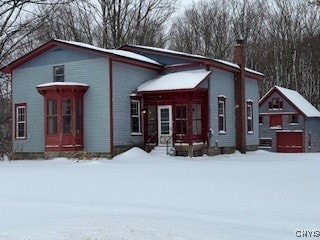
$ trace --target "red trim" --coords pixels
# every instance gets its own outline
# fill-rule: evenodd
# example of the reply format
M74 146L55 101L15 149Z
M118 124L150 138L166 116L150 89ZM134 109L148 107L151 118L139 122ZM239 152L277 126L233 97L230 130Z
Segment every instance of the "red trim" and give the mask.
M110 105L110 140L110 153L113 153L114 144L113 142L114 138L113 123L114 122L113 115L113 68L112 63L113 59L111 57L107 60L109 60L109 87Z
M7 74L11 74L14 69L29 61L35 57L36 57L48 50L56 46L56 45L54 42L54 40L51 40L46 43L28 53L14 61L0 69L0 71L5 73Z
M81 115L83 116L83 96L89 87L81 85L53 85L49 86L37 87L37 91L44 96L44 127L45 147L45 151L69 151L84 150L83 138L84 140L83 130L78 132L76 128L76 119L77 115L76 102L80 100L82 107L82 111ZM47 123L48 119L47 114L48 113L47 108L48 100L57 100L57 122L58 128L56 133L48 133L48 127ZM63 133L63 99L70 99L70 113L66 115L70 116L70 131ZM79 123L82 128L83 122Z
M115 54L111 53L103 52L98 50L85 48L85 47L71 44L73 43L61 42L62 41L52 39L48 42L44 44L23 56L12 62L6 66L0 68L0 72L5 72L3 73L11 74L13 70L25 63L47 51L52 48L56 46L65 47L71 49L79 50L83 52L89 53L93 53L102 56L110 56L117 57L115 58L129 64L147 68L160 70L164 68L163 67L158 65L128 58L124 56L119 56Z
M164 105L172 105L173 132L175 132L176 125L175 122L176 121L175 108L178 105L184 104L188 106L188 134L181 136L175 136L173 140L176 142L192 143L195 142L208 142L208 89L196 89L198 90L187 91L181 92L177 91L153 93L147 93L143 94L144 107L148 110L148 106L154 106L156 107ZM193 122L192 113L192 104L201 104L201 117L202 131L201 135L193 135L192 126L192 120ZM144 139L146 144L149 139L153 136L148 133L148 125L147 127L148 113L144 117ZM157 118L157 125L158 123L158 116Z
M158 71L162 70L163 68L162 66L158 65L151 64L140 61L131 60L131 59L121 56L112 56L113 61L115 61L123 63L130 64L135 66Z
M204 63L196 62L194 63L187 63L183 64L171 65L165 66L165 70L179 70L183 69L196 67L201 66L202 68L203 64Z
M276 92L277 93L285 100L295 109L297 110L297 112L305 117L307 117L297 106L280 91L275 87L272 87L259 101L259 107L265 103L270 97L272 94ZM280 109L282 112L283 110L282 108L282 110Z
M209 58L198 56L200 57L190 55L190 56L172 52L165 52L160 50L143 48L143 47L129 45L125 45L119 48L119 49L123 50L127 50L131 51L136 52L139 54L146 53L156 54L162 56L174 56L179 59L188 60L192 59L192 60L198 62L194 64L211 66L222 70L229 71L234 73L238 73L241 71L239 68L230 66L214 60ZM245 70L245 76L252 79L257 80L262 80L266 77L259 75L261 74L255 74L251 72ZM169 68L170 70L170 65Z
M14 135L13 133L14 139L19 140L23 140L27 139L27 104L25 103L16 103L14 109L15 109L14 116ZM19 107L24 107L25 109L25 136L22 138L17 138L17 130L18 132L17 125L17 108Z

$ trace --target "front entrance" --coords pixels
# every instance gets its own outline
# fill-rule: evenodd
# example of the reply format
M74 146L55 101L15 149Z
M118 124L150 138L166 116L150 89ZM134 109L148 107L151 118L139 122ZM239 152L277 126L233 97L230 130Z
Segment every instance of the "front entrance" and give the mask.
M158 141L159 145L166 145L168 140L169 145L170 144L172 143L172 106L170 105L167 105L163 106L158 106L158 134Z

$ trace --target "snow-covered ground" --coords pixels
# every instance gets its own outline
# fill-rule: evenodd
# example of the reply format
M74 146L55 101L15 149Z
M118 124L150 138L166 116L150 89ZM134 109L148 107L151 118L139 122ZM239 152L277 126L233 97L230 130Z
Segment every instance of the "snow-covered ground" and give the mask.
M244 155L238 154L194 158L174 157L161 157L148 154L136 147L112 160L80 161L61 159L48 160L0 162L0 240L41 240L45 239L72 240L177 240L272 239L276 240L297 239L297 231L306 229L316 231L320 229L320 154L279 154L260 151L248 153Z

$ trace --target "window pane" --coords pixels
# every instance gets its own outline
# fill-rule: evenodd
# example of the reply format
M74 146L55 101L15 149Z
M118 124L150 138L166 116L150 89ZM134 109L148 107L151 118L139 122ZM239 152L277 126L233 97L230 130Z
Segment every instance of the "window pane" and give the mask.
M136 100L131 100L131 132L134 133L139 133L141 132L140 121L140 101Z
M169 109L161 109L161 121L169 121Z
M47 107L47 115L56 115L57 113L57 100L55 99L50 99L52 100L48 100Z
M161 122L161 134L169 134L169 122Z
M57 125L57 116L48 116L47 119L47 132L48 134L52 134L57 133L58 126Z
M62 104L63 104L62 108L63 120L63 133L70 133L71 131L71 114L70 116L71 110L71 104L70 99L64 99Z
M70 133L71 131L71 117L67 115L68 116L63 116L63 133Z
M25 137L25 123L18 123L18 132L17 137L21 137L19 138L24 137Z
M194 120L193 123L193 134L196 135L201 135L202 133L201 120Z
M136 116L138 116L139 112L138 102L134 101L132 102L131 103L131 115Z
M70 113L70 99L64 99L63 102L63 115L69 115Z
M224 118L223 117L219 117L219 131L225 131L224 126Z
M253 131L252 126L252 121L253 120L249 119L247 121L247 130L248 132L252 132Z
M60 66L54 66L53 69L53 81L56 82L63 82L64 80L64 66L62 65Z
M176 109L175 129L175 133L178 134L184 135L188 133L187 127L188 125L188 109L187 105L176 105L175 109Z
M76 102L76 132L78 133L82 133L83 131L83 118L82 101L79 99L77 99Z
M193 123L193 134L196 135L200 135L202 134L201 111L201 104L193 104L192 108L193 112L192 111Z
M137 117L132 117L132 132L139 132L139 118Z

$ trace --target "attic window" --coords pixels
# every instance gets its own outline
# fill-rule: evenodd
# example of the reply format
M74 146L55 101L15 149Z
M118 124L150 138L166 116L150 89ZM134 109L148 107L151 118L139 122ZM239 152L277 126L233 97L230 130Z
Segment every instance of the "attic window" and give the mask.
M272 98L272 99L269 103L269 109L275 110L282 109L283 109L283 101L280 101L279 98Z
M64 65L60 65L58 66L53 66L53 82L64 82Z

